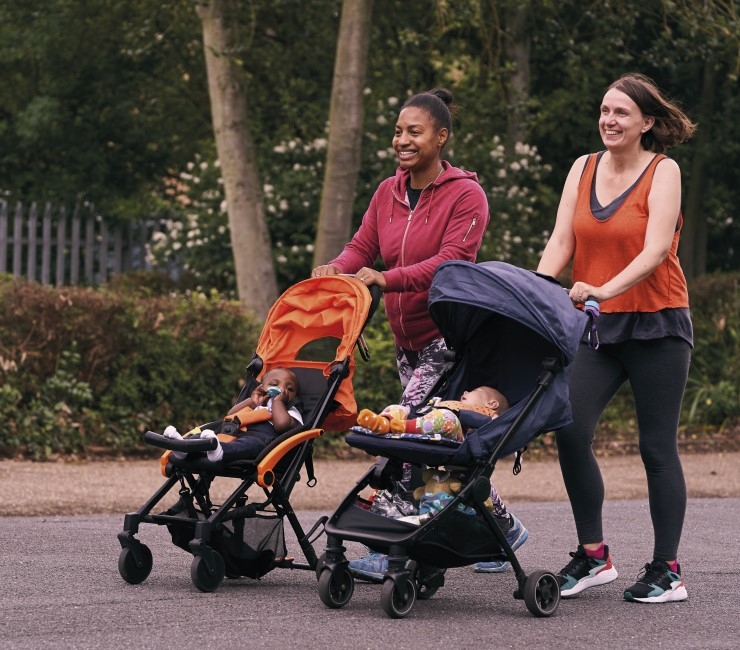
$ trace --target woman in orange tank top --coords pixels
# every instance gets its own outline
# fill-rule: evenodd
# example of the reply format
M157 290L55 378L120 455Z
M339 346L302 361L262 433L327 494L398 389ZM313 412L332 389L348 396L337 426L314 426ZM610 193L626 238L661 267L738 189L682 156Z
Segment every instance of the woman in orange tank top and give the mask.
M697 127L676 105L664 97L651 79L629 72L610 85L602 100L598 125L605 151L580 157L573 164L565 183L553 231L541 258L537 272L556 277L572 262L571 301L580 306L589 298L601 304L598 325L600 344L596 350L582 343L572 368L569 386L574 422L556 433L561 468L574 516L579 544L569 563L558 574L562 597L574 596L585 589L615 581L617 574L602 529L603 481L592 444L601 413L622 384L628 380L633 393L638 424L640 453L646 472L654 537L653 558L623 594L625 600L650 603L686 600L687 594L677 557L686 506L686 487L677 447L679 416L689 368L693 338L686 283L677 255L681 224L681 177L678 165L662 153L669 147L687 140Z

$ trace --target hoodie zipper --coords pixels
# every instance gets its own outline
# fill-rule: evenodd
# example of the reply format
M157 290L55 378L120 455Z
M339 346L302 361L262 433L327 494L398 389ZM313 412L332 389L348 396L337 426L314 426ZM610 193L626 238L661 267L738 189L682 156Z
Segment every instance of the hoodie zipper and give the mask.
M475 226L477 222L477 217L473 217L470 225L462 241L466 241L468 236L471 232L472 230Z

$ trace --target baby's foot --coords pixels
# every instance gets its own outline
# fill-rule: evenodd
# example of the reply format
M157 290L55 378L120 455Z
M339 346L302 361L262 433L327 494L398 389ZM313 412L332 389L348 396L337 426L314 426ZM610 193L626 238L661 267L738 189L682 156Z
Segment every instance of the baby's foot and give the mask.
M166 438L175 439L182 439L182 436L174 426L170 425L165 428L163 434Z
M200 438L203 439L215 438L217 442L217 446L216 449L207 452L207 456L208 460L213 462L217 462L221 460L223 456L223 449L220 442L217 437L214 431L208 429L204 429L200 434Z

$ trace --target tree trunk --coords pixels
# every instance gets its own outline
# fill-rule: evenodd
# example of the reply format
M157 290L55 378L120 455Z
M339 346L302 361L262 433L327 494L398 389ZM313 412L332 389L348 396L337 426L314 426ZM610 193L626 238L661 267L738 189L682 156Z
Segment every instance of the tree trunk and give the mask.
M531 77L530 64L530 38L527 29L528 3L517 2L514 7L506 10L505 21L504 49L507 61L511 66L511 71L508 76L507 91L507 130L506 149L509 156L513 155L515 145L519 142L526 142L528 133L528 104L530 96Z
M211 0L196 3L196 11L201 21L213 126L224 186L235 267L237 290L241 304L263 321L277 297L277 283L273 263L270 236L265 218L264 199L256 161L255 149L248 118L245 76L236 59L238 50L236 0Z
M351 235L353 204L361 157L361 140L363 120L363 89L366 71L372 14L372 0L343 0L335 61L329 122L329 133L327 163L322 192L314 258L314 266L323 264L332 259L340 252Z
M714 63L709 56L704 62L701 100L699 101L698 128L695 137L694 155L691 164L691 171L686 196L684 215L684 222L679 248L682 269L688 280L693 280L706 273L707 223L703 203L706 186L706 154L711 144L711 133L710 128L715 90L715 74Z

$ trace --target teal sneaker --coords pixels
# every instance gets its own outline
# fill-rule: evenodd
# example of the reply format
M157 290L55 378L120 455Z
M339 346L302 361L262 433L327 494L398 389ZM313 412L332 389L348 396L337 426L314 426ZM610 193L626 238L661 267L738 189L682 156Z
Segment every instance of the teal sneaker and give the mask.
M515 552L528 538L528 531L514 515L509 514L511 522L510 527L506 534L506 539ZM487 562L478 562L473 567L474 572L479 573L500 573L506 571L510 566L510 562L506 561L491 561Z
M557 577L560 587L561 596L566 598L574 596L588 588L612 582L618 577L618 573L612 563L608 547L604 546L604 559L597 559L588 556L583 546L579 545L577 551L570 553L572 559L559 573Z
M653 603L678 602L686 600L688 596L686 588L680 573L680 565L677 572L672 571L666 562L654 559L652 563L646 564L636 583L624 591L624 599L632 602Z

